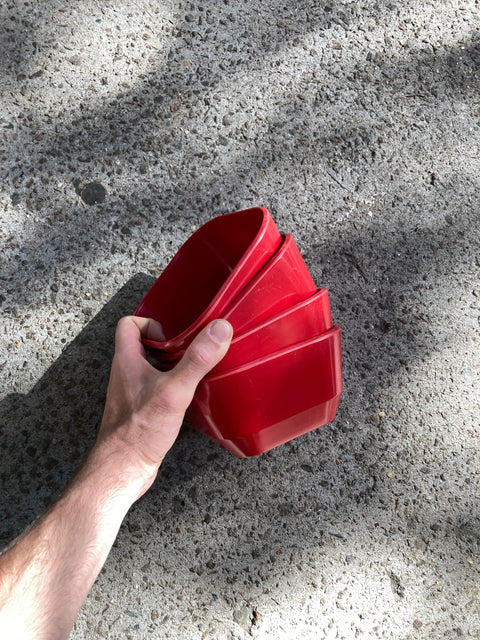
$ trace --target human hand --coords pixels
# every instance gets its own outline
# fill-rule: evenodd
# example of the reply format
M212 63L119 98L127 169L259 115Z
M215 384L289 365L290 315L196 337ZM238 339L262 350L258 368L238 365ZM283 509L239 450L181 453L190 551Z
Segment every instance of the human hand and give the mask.
M112 365L104 413L95 445L76 475L58 499L31 530L20 538L11 549L0 556L0 626L4 638L67 638L79 609L105 561L123 519L131 504L149 488L165 455L175 440L198 383L226 353L232 336L232 325L222 320L214 321L199 333L175 368L167 373L158 372L147 360L141 338L163 339L160 325L153 320L137 317L125 317L117 325L115 353Z
M120 464L126 472L142 480L139 495L143 494L152 483L164 457L176 439L186 411L192 399L199 382L225 355L232 337L232 326L224 320L216 320L202 330L188 348L180 362L170 372L159 372L147 360L145 350L141 342L142 338L157 340L164 339L161 326L152 319L130 316L121 319L118 324L115 339L115 354L113 359L104 413L93 453L100 450L108 455L119 455Z

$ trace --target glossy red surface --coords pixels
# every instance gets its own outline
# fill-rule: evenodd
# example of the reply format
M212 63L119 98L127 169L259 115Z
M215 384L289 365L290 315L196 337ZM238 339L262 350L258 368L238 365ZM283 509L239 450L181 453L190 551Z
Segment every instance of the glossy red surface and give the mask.
M332 321L327 290L321 289L313 295L297 304L288 308L241 333L235 334L229 349L226 355L215 369L214 373L237 367L289 346L319 335L332 328Z
M241 332L286 309L306 299L316 291L316 287L297 247L293 238L290 234L282 235L283 241L277 252L227 308L221 316L231 323L235 333Z
M227 320L232 324L235 336L274 317L284 311L311 297L316 291L316 287L291 234L282 235L282 244L275 254L223 312L221 317ZM291 316L291 321L279 321L275 329L275 337L268 329L262 332L271 339L265 341L265 346L273 341L274 350L292 344L289 335L296 332L294 324L305 321L304 329L297 327L301 340L322 332L320 319L326 312L329 316L328 298L324 298L324 309L320 310L319 305L300 309L295 317ZM242 363L257 357L256 347L251 340L237 342L236 338L227 355L227 363L230 357L238 359ZM168 370L180 359L184 351L180 350L172 353L157 353L159 367ZM149 346L155 346L155 341L144 341ZM226 368L222 361L221 368ZM310 326L311 332L307 333Z
M273 255L281 243L281 237L268 211L263 206L214 218L202 226L185 242L135 310L135 315L153 318L161 324L166 339L161 342L145 341L145 345L171 352L177 351L188 345L199 330L211 320L222 315L225 308L238 294Z
M234 337L227 355L199 385L187 415L195 427L239 457L257 455L334 419L342 389L340 329L332 325L327 290L317 290L292 236L288 234L280 236L267 210L261 207L213 218L187 240L138 306L135 314L153 318L161 323L166 338L161 342L144 340L151 356L160 370L170 370L182 356L188 345L201 328L214 318L225 317L234 326Z
M247 457L260 454L289 440L329 422L334 418L342 389L340 328L334 327L322 335L279 351L240 367L206 377L200 384L187 414L194 427L216 440L224 447L239 457Z

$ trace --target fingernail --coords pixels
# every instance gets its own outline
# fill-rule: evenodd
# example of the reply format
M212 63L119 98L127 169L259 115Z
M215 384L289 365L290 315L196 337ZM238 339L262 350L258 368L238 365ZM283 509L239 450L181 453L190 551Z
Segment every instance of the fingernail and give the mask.
M231 324L224 320L216 320L210 325L209 329L209 333L212 338L217 342L221 344L227 341L230 337L232 333L232 329Z

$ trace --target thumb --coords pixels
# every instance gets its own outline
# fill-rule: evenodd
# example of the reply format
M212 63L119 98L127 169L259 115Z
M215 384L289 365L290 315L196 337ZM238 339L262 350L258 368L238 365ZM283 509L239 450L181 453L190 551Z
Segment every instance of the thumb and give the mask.
M191 386L192 396L196 387L202 378L223 358L227 351L231 341L233 333L233 329L229 322L219 319L206 326L196 337L187 349L184 355L180 361L171 372L171 376L180 382L184 386Z

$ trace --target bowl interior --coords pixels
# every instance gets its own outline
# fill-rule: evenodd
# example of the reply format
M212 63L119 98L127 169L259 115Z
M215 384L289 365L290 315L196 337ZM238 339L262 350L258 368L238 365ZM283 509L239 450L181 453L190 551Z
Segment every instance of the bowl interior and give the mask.
M215 297L252 243L260 230L264 221L264 212L261 207L249 210L217 217L205 224L186 241L142 301L136 311L136 315L141 315L155 319L161 324L166 340L170 340L185 330L204 312Z

